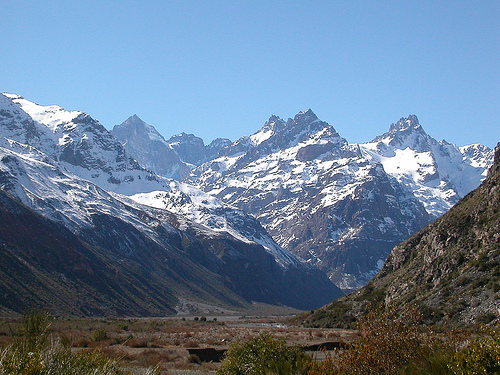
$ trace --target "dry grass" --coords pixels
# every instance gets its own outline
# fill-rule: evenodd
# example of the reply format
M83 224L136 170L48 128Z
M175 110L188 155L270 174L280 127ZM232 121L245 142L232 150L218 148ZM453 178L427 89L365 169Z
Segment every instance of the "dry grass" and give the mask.
M53 319L51 323L51 335L66 343L74 352L89 351L99 348L107 357L120 360L120 365L128 369L141 369L157 366L163 374L182 374L186 375L215 374L219 363L202 363L188 352L187 348L207 348L226 349L231 342L245 340L255 337L266 331L277 337L282 338L289 344L309 345L326 341L338 341L351 342L356 337L353 331L313 328L284 327L285 318L254 318L218 317L215 322L212 317L202 321L191 318L121 319ZM0 347L8 344L19 329L20 320L12 319L0 319Z

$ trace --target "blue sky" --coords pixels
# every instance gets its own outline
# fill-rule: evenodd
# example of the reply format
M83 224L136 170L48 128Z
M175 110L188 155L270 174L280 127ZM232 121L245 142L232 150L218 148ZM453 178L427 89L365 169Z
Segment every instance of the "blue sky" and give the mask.
M351 142L365 142L386 131L391 123L408 114L416 114L424 128L431 136L461 145L479 142L493 148L500 139L499 113L500 1L411 1L258 1L188 1L93 1L48 1L1 0L0 91L15 93L43 105L58 104L67 109L85 111L109 128L134 114L156 127L166 138L183 131L201 136L207 143L217 137L237 138L256 132L272 114L287 118L309 108Z

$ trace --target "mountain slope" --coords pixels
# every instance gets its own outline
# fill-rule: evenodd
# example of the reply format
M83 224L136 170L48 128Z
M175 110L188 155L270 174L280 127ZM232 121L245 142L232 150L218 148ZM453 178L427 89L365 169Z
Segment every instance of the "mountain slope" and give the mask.
M203 301L214 306L243 307L254 301L292 306L306 309L325 302L325 298L336 298L342 293L318 270L295 260L293 256L283 257L286 252L275 244L265 247L238 231L238 222L245 226L254 219L216 202L213 210L208 212L190 196L204 194L191 187L180 201L190 205L191 217L171 207L179 207L179 187L171 180L160 177L141 167L99 123L84 114L66 111L56 106L44 107L36 105L16 95L0 95L0 190L5 191L34 215L41 214L53 224L47 225L64 227L85 246L77 251L91 251L110 269L118 269L117 274L127 274L127 282L144 292L127 297L149 301L148 295L166 294L157 304L134 303L139 306L126 311L98 306L93 310L107 314L156 315L174 311L179 300ZM119 193L142 194L157 190L170 196L167 203L171 210L141 204ZM35 253L38 260L47 256L47 248L8 242L0 237L0 243L5 242L8 252L19 246L20 252ZM222 210L229 228L233 231L209 227L219 219L217 210ZM254 223L253 234L255 238L267 238L264 229ZM31 279L39 277L39 262L31 264ZM206 222L193 222L203 211ZM68 293L80 293L68 286ZM72 270L57 271L66 275ZM71 152L74 157L65 157Z
M489 321L497 316L500 305L500 143L495 150L494 163L489 171L488 176L480 186L462 199L447 213L393 249L383 268L367 286L316 311L304 319L307 325L342 325L363 312L367 303L378 304L382 307L394 305L415 304L420 307L428 322L439 322L448 321L464 324Z
M0 216L2 224L0 228L0 272L1 276L0 291L2 298L0 309L21 313L33 307L46 308L56 315L75 315L79 316L96 315L163 315L175 312L176 299L166 280L153 277L146 283L134 282L143 275L137 273L137 262L105 254L82 240L61 225L45 218L25 206L4 191L0 191Z

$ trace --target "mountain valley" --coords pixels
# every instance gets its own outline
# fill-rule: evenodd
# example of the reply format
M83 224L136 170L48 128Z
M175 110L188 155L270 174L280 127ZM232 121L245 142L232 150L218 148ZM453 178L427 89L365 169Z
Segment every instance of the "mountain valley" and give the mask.
M439 217L482 181L493 162L494 152L481 144L458 147L425 134L415 115L392 124L388 132L366 144L353 144L341 137L331 125L318 119L310 109L286 121L273 115L257 133L236 140L218 139L207 145L199 137L183 133L167 139L135 115L109 131L87 114L54 106L41 106L14 94L1 94L0 99L0 253L2 264L14 266L1 269L1 311L18 313L33 305L45 307L59 315L159 316L180 313L181 306L205 303L214 311L242 310L257 302L304 310L315 309L367 284L382 267L391 249Z

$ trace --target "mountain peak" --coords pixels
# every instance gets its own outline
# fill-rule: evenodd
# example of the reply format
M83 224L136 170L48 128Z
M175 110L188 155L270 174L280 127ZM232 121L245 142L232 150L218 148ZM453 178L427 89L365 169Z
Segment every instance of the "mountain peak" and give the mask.
M148 139L152 141L159 141L164 143L165 141L162 135L157 131L155 127L145 122L138 116L135 114L131 116L120 125L115 125L112 131L115 136L123 143L127 139L132 135L141 135L144 139Z
M138 125L143 125L141 126L147 125L136 113L125 120L122 124L123 125L125 124L130 125L128 124L132 125L132 124L137 126Z
M396 123L391 124L389 132L404 131L408 129L413 129L417 130L418 129L422 129L422 128L416 115L410 115L406 118L402 118Z
M139 121L143 122L144 121L140 118L139 117L137 114L135 114L128 118L127 121L129 120L134 121Z
M310 123L314 121L318 120L318 118L314 112L310 109L308 109L308 110L300 112L299 113L295 115L294 120L295 122L300 123Z
M282 118L277 115L274 114L270 116L270 117L266 122L264 126L264 127L269 124L283 124L284 127L285 122Z
M413 150L417 150L420 152L430 151L430 144L437 141L434 140L428 135L420 124L416 115L410 115L406 118L402 118L397 122L391 124L388 132L374 138L370 143L378 143L377 149L397 148L402 149L409 148Z

